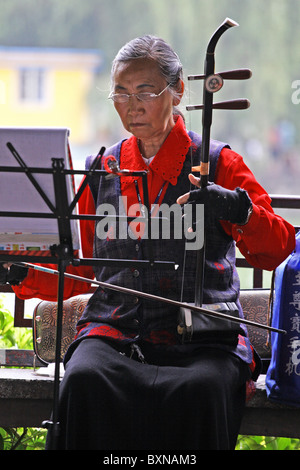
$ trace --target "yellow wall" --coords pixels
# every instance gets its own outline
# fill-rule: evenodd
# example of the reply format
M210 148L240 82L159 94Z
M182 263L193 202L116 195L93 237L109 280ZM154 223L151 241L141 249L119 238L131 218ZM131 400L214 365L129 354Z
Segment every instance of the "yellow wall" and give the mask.
M79 64L77 67L68 65L64 68L63 64L59 63L58 67L43 64L46 74L45 99L41 102L36 102L32 103L21 101L19 97L19 69L14 63L11 68L4 64L0 62L0 127L12 126L15 127L24 126L67 127L71 130L70 139L72 143L79 144L83 144L88 141L91 136L91 124L89 118L89 111L87 101L87 96L93 84L94 71L90 66L86 68Z

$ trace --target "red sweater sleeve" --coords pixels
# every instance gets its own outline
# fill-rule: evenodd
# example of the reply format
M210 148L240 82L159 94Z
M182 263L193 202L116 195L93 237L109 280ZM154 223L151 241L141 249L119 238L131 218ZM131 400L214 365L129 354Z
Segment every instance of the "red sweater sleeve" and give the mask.
M29 268L28 274L24 281L18 286L14 286L13 289L17 296L22 299L37 298L44 300L57 301L58 276ZM80 220L80 233L82 249L82 254L84 258L91 258L93 254L94 221ZM65 277L64 296L66 298L88 292L90 287L90 283L73 280ZM95 207L93 198L88 185L79 200L78 207L79 214L95 214ZM93 268L88 266L79 266L81 267L68 266L66 270L69 273L81 276L90 279L94 278ZM46 267L57 270L57 265L45 265Z
M273 270L292 252L295 247L295 228L281 217L275 214L271 206L271 200L269 196L266 192L259 184L252 173L244 162L241 156L229 149L224 148L220 155L216 171L215 183L228 189L234 189L238 187L246 189L253 203L253 212L249 221L246 225L241 226L227 222L222 222L222 226L226 232L233 237L239 250L252 266L267 270Z

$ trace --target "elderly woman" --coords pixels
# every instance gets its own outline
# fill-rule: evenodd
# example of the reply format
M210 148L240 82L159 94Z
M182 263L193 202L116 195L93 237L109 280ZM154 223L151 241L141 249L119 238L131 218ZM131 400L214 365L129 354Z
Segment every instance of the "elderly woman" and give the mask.
M183 341L178 328L178 309L163 302L155 302L98 288L91 298L78 324L78 333L65 358L65 374L61 385L59 419L60 424L59 449L177 450L188 449L234 449L244 409L247 383L258 376L260 362L248 339L246 328L240 325L232 332L225 329L213 334L204 329L190 342ZM239 302L239 283L235 263L235 244L253 266L273 270L295 248L294 228L273 212L269 197L239 156L223 143L211 141L210 185L201 190L199 178L191 173L191 168L199 163L200 136L186 130L183 118L177 110L183 94L182 66L176 53L161 39L147 35L131 41L120 50L113 63L111 99L124 127L132 136L107 149L106 156L113 155L121 169L148 171L149 204L180 204L191 202L204 205L207 236L203 293L203 303L234 302L243 317ZM101 266L76 270L92 278L173 299L194 302L196 255L194 250L185 250L187 240L174 237L170 229L170 237L152 239L153 258L158 261L173 261L179 266L177 270L158 268L153 269ZM84 256L102 258L149 259L149 240L141 234L141 226L136 225L136 232L121 236L109 230L104 237L93 223L85 221L80 223ZM119 214L143 202L143 190L140 179L121 175L116 178L94 177L80 201L81 213L92 213L102 204L111 204ZM22 299L36 296L55 301L56 285L47 274L30 270L24 280L14 289ZM80 293L89 286L66 279L65 297ZM88 157L87 168L94 158Z

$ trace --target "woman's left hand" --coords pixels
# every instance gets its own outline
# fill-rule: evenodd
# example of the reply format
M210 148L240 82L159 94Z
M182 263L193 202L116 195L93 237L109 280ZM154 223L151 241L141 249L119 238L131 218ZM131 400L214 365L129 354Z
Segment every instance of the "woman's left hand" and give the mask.
M195 202L200 204L204 204L204 208L205 214L220 220L226 220L235 224L244 224L248 222L249 210L252 206L252 203L246 191L242 189L238 188L231 190L210 182L206 187L202 188L200 186L200 178L196 178L194 175L190 174L189 177L191 183L200 189L193 190L181 196L177 200L177 204L183 204L196 201Z

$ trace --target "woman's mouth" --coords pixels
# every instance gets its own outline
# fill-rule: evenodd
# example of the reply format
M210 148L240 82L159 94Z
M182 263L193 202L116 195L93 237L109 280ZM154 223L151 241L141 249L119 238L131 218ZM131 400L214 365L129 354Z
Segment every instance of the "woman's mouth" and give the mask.
M132 128L136 128L143 127L146 125L143 123L131 123L130 126Z

